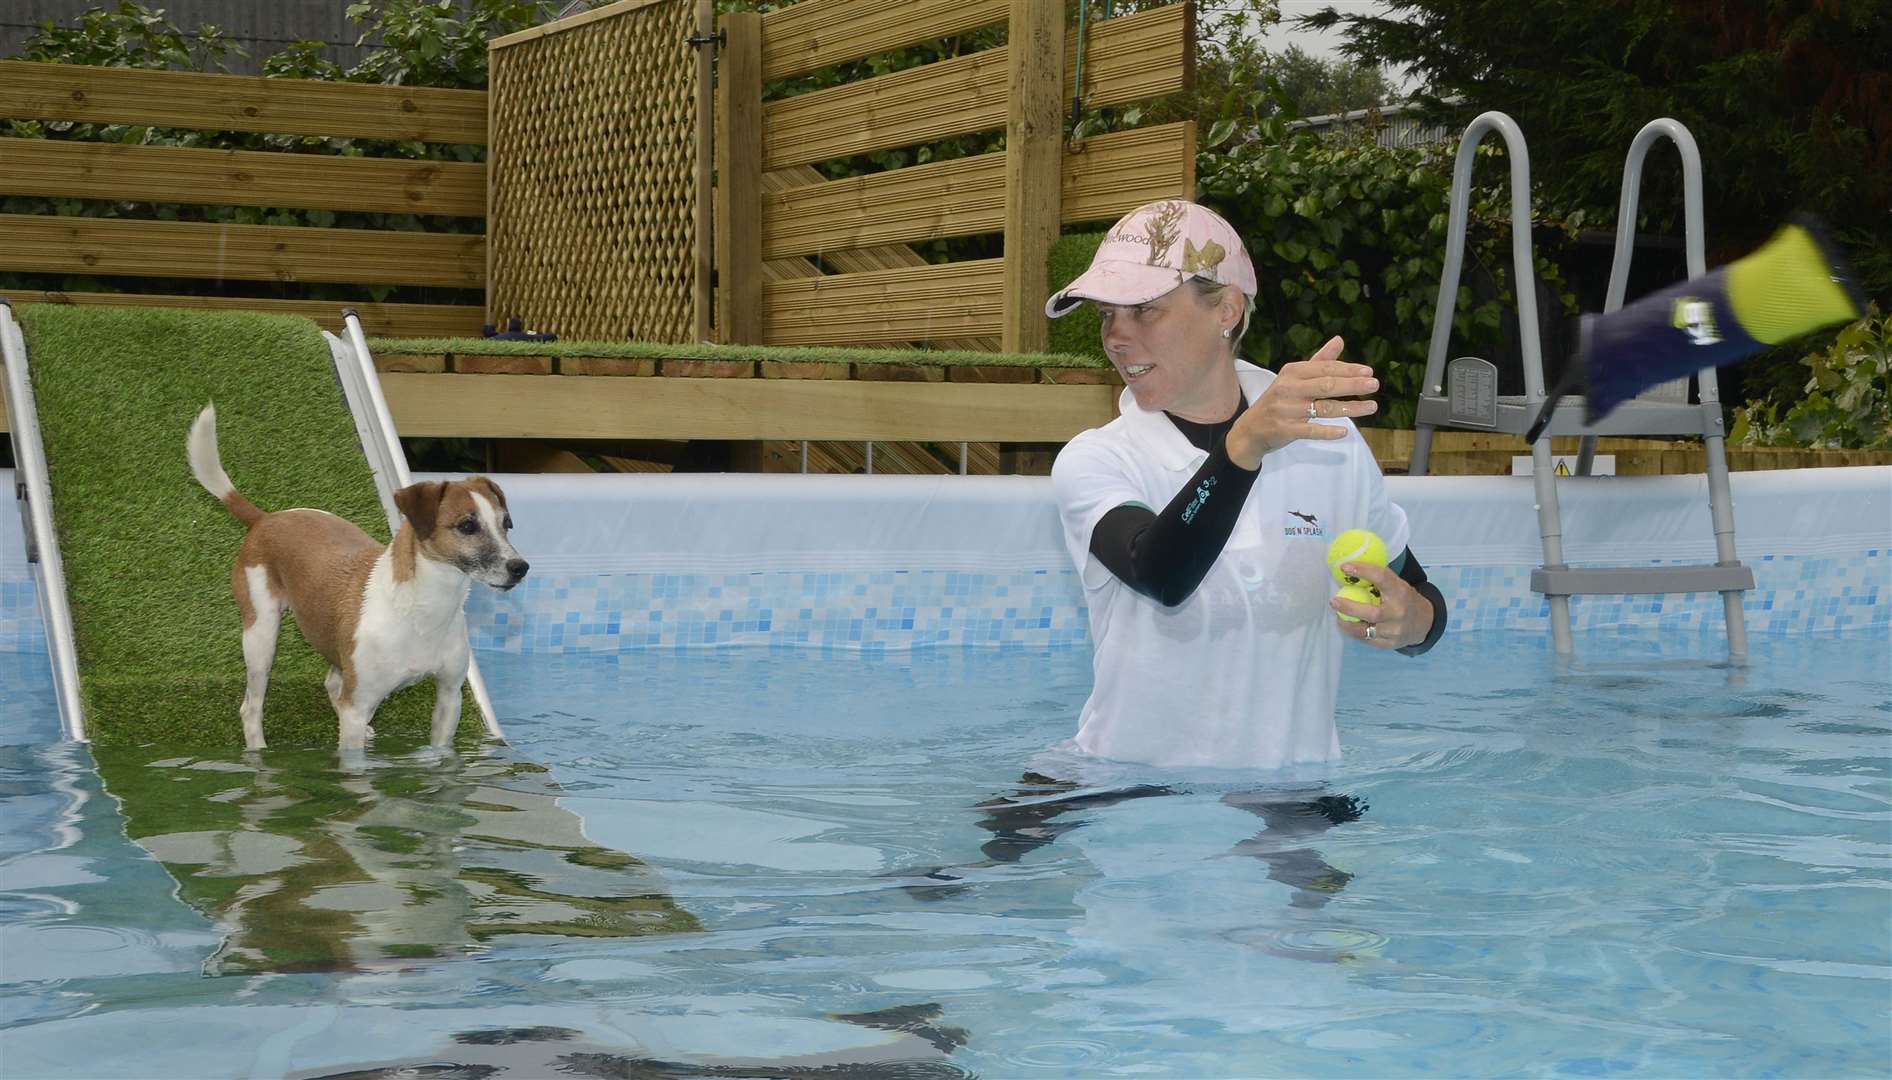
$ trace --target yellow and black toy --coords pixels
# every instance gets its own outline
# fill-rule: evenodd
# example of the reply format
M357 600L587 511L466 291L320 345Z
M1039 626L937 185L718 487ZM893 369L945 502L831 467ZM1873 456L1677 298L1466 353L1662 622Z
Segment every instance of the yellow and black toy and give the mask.
M1862 318L1865 304L1858 286L1815 220L1798 216L1753 253L1706 274L1650 294L1614 312L1580 318L1577 353L1530 428L1526 439L1535 443L1560 399L1571 392L1584 395L1587 422L1593 424L1646 388L1707 368L1728 365L1763 349L1826 326Z

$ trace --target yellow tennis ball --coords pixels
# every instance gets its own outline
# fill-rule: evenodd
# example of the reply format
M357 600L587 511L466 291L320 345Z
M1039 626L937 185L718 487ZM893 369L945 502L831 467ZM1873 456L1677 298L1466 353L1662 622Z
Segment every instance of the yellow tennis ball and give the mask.
M1370 530L1354 528L1343 531L1331 542L1327 551L1326 559L1334 579L1344 585L1354 584L1362 579L1344 573L1341 568L1346 562L1367 563L1379 566L1387 566L1388 554L1384 542Z
M1344 585L1337 594L1342 599L1378 606L1381 602L1381 597L1377 588L1364 580ZM1358 617L1342 612L1337 612L1339 619L1349 622L1361 622Z

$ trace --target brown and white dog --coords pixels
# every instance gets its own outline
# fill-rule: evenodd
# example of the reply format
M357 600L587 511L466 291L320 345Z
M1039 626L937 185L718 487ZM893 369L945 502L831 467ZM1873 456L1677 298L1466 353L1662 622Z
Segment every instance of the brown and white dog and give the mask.
M247 747L263 748L262 710L283 612L292 612L305 640L331 663L325 685L340 722L339 745L345 752L364 749L373 715L388 694L431 675L438 689L430 727L433 746L447 747L458 724L470 653L463 606L474 580L505 591L521 582L529 568L506 537L512 524L501 489L487 478L411 484L394 495L403 520L393 542L383 547L353 523L325 511L301 508L265 513L237 491L220 463L214 405L207 405L190 427L187 458L195 478L249 529L232 571L232 587L241 615L247 686L240 713Z

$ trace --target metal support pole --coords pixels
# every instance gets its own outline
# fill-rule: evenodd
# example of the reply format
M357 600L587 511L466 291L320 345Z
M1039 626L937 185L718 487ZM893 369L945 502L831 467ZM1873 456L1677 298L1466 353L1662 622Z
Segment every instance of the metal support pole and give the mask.
M16 468L16 494L22 501L26 541L38 569L36 585L54 679L55 696L65 737L78 742L86 739L71 612L65 585L63 562L54 526L49 474L40 432L24 337L8 302L0 298L0 353L4 359L9 421Z
M333 349L338 372L380 492L392 532L400 528L400 515L394 501L394 493L412 482L408 464L386 402L358 314L353 308L344 308L343 313L347 338L341 349ZM470 656L466 683L482 716L485 731L491 738L505 738L476 660Z

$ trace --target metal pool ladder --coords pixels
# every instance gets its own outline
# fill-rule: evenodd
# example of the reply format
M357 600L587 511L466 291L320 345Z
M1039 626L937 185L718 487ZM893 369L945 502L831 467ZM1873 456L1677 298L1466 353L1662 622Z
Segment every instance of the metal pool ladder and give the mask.
M1688 403L1686 378L1651 388L1592 425L1584 422L1584 400L1566 396L1531 449L1535 498L1544 562L1532 572L1531 589L1548 598L1554 649L1564 656L1572 651L1569 599L1572 595L1663 594L1720 591L1731 659L1744 659L1747 652L1741 593L1754 587L1753 573L1737 556L1716 371L1711 367L1698 371L1699 403ZM1546 398L1532 253L1528 151L1521 131L1509 115L1491 110L1475 118L1463 133L1455 162L1447 248L1425 375L1418 403L1410 474L1426 475L1433 429L1443 427L1525 434ZM1552 435L1581 436L1577 474L1588 475L1598 435L1695 435L1705 440L1707 482L1718 561L1711 565L1570 568L1565 562L1560 508L1549 440ZM1446 358L1465 246L1472 167L1479 142L1494 130L1504 139L1509 159L1512 250L1525 395L1498 396L1496 365L1477 357ZM1644 126L1634 138L1626 162L1605 313L1622 307L1632 251L1642 167L1650 146L1665 136L1676 144L1683 166L1686 257L1689 279L1705 274L1700 155L1691 134L1676 120L1662 117Z

